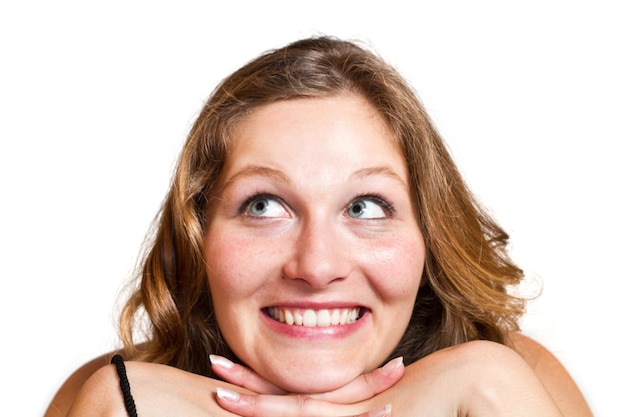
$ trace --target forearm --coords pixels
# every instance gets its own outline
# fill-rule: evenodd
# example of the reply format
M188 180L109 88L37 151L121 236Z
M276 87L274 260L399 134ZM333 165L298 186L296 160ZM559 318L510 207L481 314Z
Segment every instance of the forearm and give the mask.
M392 403L394 417L427 415L472 416L547 416L562 417L557 407L537 377L520 356L509 348L490 342L471 342L437 352L407 367L403 380L381 395L379 401Z

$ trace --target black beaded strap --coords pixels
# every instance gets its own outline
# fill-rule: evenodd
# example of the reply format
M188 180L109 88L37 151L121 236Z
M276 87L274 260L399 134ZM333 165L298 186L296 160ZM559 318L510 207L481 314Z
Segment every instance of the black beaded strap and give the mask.
M120 379L120 386L123 395L125 407L129 417L137 417L136 407L132 396L130 390L130 385L127 376L123 358L119 355L115 355L111 360L111 363L116 365L117 372Z

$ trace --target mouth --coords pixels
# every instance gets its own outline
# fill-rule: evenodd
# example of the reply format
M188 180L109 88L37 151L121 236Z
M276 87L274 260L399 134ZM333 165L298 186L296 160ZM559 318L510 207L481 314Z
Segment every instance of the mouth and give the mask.
M274 320L281 323L292 326L319 327L324 327L340 325L345 325L354 323L362 317L363 311L362 307L344 308L318 309L284 308L286 307L269 307L264 310L268 316Z

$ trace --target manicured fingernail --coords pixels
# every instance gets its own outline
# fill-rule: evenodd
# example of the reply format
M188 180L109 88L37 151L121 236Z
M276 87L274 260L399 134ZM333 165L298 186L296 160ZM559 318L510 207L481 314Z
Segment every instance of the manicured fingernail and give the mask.
M381 372L385 375L389 375L390 374L401 367L403 363L403 357L399 357L390 361L381 368Z
M210 355L209 356L210 362L215 365L228 369L232 368L235 364L228 359L222 356L212 354Z
M217 392L216 390L217 397L226 401L232 402L236 402L240 399L240 395L236 392L222 387L217 387Z
M368 414L369 417L390 417L391 415L391 406L392 405L388 404L383 407L370 411Z

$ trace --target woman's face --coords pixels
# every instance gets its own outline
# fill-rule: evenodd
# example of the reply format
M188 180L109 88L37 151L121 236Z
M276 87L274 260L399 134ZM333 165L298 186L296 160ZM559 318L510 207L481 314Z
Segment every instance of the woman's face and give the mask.
M288 391L313 393L334 389L379 366L397 345L408 324L420 283L425 255L423 239L417 223L411 199L405 162L387 127L375 110L359 97L351 94L321 99L302 99L273 103L257 109L237 126L222 179L223 191L211 212L205 240L206 265L218 324L230 348L242 361L268 380Z

